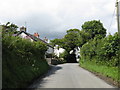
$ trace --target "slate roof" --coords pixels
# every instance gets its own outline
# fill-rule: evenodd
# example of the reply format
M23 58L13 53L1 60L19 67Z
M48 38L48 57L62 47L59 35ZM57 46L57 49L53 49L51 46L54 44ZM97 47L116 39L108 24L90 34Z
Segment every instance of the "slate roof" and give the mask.
M37 41L41 41L47 45L48 46L52 48L55 48L53 47L43 40L34 36L34 35L28 33L24 31L21 31L19 32L14 36L18 36L22 33L24 33L29 36L32 40Z

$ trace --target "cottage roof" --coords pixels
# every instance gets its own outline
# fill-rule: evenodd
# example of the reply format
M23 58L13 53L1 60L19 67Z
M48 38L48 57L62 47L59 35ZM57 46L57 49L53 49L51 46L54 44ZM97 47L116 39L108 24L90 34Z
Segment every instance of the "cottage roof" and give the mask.
M48 46L52 48L53 48L53 47L43 40L39 38L38 38L35 36L24 31L21 31L14 36L18 36L22 33L24 33L29 36L32 40L37 41L41 41L47 45Z

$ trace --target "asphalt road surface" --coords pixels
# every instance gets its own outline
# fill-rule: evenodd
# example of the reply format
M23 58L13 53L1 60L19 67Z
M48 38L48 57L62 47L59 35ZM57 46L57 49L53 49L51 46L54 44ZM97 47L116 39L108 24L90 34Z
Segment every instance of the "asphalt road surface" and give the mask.
M35 89L44 88L114 88L114 87L108 84L104 81L97 77L95 75L88 71L83 69L84 68L79 67L78 63L66 63L68 64L63 64L55 66L52 66L52 68L45 76L45 77L40 80L39 80L30 87L33 88L37 88Z

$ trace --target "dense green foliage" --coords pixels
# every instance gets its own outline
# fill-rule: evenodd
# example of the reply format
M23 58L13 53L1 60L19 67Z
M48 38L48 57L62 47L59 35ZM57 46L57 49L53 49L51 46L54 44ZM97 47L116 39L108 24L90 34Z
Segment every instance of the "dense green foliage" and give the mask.
M48 68L48 64L47 63L44 59L44 55L47 48L46 47L43 43L39 42L33 42L33 43L27 40L23 40L20 38L13 37L9 36L10 37L4 37L2 41L3 47L2 46L3 57L2 55L3 61L2 60L3 64L2 72L3 76L3 88L22 88L27 86L31 81L32 80L36 77L37 77L42 74L46 72Z
M54 39L50 41L52 42L50 43L52 46L59 45L61 48L64 43L64 39Z
M69 52L75 48L75 47L79 46L79 41L80 37L79 39L80 35L79 34L80 30L76 29L69 29L71 30L67 30L67 34L63 37L65 38L59 39L57 39L51 40L52 45L58 45L63 48L68 52Z
M68 52L69 52L75 48L75 47L79 46L79 30L77 29L72 29L68 30L66 35L64 37L64 44L62 45L64 49Z
M54 65L63 64L67 62L63 59L59 58L54 58L51 60L51 64Z
M2 36L7 35L9 36L13 34L19 32L17 30L18 26L12 23L9 22L4 25L2 25L2 29L3 27L2 32L3 33Z
M51 40L52 44L55 45L57 44L58 45L63 48L68 52L79 46L80 47L90 40L96 38L94 37L100 38L104 38L106 35L106 30L103 26L103 25L100 21L94 20L93 21L89 21L84 23L82 26L82 30L76 29L70 29L66 31L68 33L61 39L57 39Z
M103 26L103 25L100 21L94 20L93 21L89 21L84 23L82 26L82 30L77 29L73 29L67 30L67 34L61 39L55 39L51 41L54 45L56 44L65 49L67 52L65 55L65 57L68 57L68 59L70 59L69 56L70 58L71 57L69 53L71 50L75 50L73 49L77 47L82 47L85 43L89 42L95 38L97 39L101 39L105 37L106 35L106 30ZM64 58L66 59L67 59L67 58Z
M108 66L118 66L119 62L120 52L120 43L119 45L120 37L119 39L117 32L114 36L110 35L102 39L99 39L95 38L92 40L91 40L82 46L81 51L81 60L87 61L88 60L96 60L96 63L99 63L104 64Z
M113 35L108 35L108 36L102 39L95 38L92 40L91 40L82 46L80 54L81 54L80 61L80 66L85 68L93 72L96 72L101 74L107 77L112 78L114 81L119 82L115 84L118 85L119 85L120 80L119 75L118 67L120 64L119 59L120 61L120 38L117 33L116 34L112 36Z
M106 36L106 30L103 26L103 25L100 21L99 19L99 21L95 20L91 21L89 21L85 22L82 26L82 30L86 32L87 33L89 33L89 39L94 39L94 37L97 37L102 38Z
M45 53L47 49L47 47L44 43L40 42L31 42L28 40L23 39L18 37L11 36L9 33L5 32L4 34L3 32L2 45L2 87L5 88L24 88L28 86L31 82L32 81L38 77L43 74L48 70L49 66L44 58ZM7 30L3 28L3 31ZM8 32L10 29L7 28ZM12 33L14 33L13 31Z
M67 30L67 34L61 39L57 39L51 40L51 43L54 45L59 45L59 47L63 48L67 51L63 54L65 56L63 56L66 61L68 62L72 61L70 62L76 62L76 59L75 61L71 58L68 57L73 57L74 55L71 56L71 54L69 52L75 48L79 46L80 46L80 33L79 35L80 31L81 30L75 29L69 29L71 30Z
M83 67L87 68L89 70L96 72L98 72L104 75L112 78L117 81L118 77L118 67L120 63L119 64L120 56L120 36L119 38L118 33L113 34L115 35L110 35L106 36L106 30L101 22L96 20L91 20L93 21L88 21L83 24L82 26L82 30L75 29L71 29L67 31L67 33L62 40L63 42L64 43L60 43L61 39L57 39L57 41L59 41L59 43L57 42L55 43L62 46L67 52L66 52L63 54L65 59L70 59L72 58L69 53L69 51L73 50L74 48L79 46L81 48L80 53L80 65ZM113 71L116 70L115 72Z
M96 72L108 77L109 77L118 82L120 82L120 78L118 76L118 67L120 64L119 62L120 58L120 36L119 38L118 33L113 34L115 35L110 35L106 36L106 30L103 26L101 22L100 24L100 21L87 21L89 22L85 22L83 26L82 24L82 30L81 35L86 39L81 39L83 40L83 44L81 45L80 56L81 54L80 61L80 66L85 68L93 72Z

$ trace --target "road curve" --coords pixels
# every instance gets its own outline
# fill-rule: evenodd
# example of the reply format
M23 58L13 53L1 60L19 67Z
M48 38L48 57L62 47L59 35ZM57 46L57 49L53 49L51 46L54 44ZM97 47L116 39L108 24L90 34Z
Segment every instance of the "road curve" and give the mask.
M79 67L78 63L68 63L59 65L56 66L52 66L52 68L46 75L46 76L33 85L32 86L31 88L37 88L35 89L44 88L114 88L114 87L108 84L104 81L97 77L95 75L88 71L83 69L84 68Z

